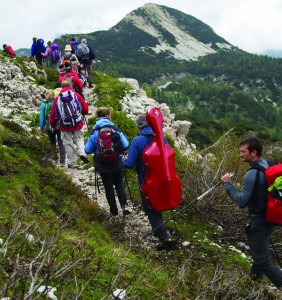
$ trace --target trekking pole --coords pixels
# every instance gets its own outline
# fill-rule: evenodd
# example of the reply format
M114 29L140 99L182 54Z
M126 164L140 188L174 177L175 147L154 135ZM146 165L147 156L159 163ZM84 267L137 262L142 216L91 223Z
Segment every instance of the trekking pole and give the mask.
M124 175L124 187L126 184L127 187L130 198L130 199L133 205L133 199L129 186L128 179L126 174L126 170L125 168Z
M199 201L200 201L207 195L220 185L222 184L221 181L219 182L204 193L195 199L187 205L182 208L182 209L177 212L171 217L165 221L160 225L158 226L154 229L148 233L144 235L144 239L145 238L149 236L155 232L168 222L173 219L179 214L183 213L185 211L196 202ZM231 172L230 175L231 179L234 176L234 172Z
M97 189L99 194L100 194L100 190L99 186L97 172L95 167L94 175L95 173L94 179L95 193L95 197L96 201L98 198Z
M275 255L276 258L280 267L281 267L281 261L280 260L277 252L273 242L272 239L268 239L270 240L270 243L274 251Z
M88 132L90 135L90 131L87 120L85 115L83 115L83 117L85 121L85 123L87 127Z

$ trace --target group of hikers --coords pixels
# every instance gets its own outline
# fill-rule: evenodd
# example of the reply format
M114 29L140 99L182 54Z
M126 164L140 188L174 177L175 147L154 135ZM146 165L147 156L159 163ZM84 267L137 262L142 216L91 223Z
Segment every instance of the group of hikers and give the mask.
M77 156L86 164L90 162L86 155L94 153L94 161L95 169L100 175L105 191L107 201L113 218L117 217L119 213L119 208L116 201L115 192L117 196L123 215L127 215L131 213L131 209L128 205L124 187L124 169L137 167L139 178L139 185L141 188L142 180L142 171L143 167L141 158L144 148L151 143L153 135L153 131L147 123L145 114L138 115L135 122L140 135L134 138L129 147L129 142L126 136L111 120L111 108L103 107L98 108L96 112L97 119L85 144L84 143L84 133L83 128L85 124L85 117L88 113L88 106L83 97L71 87L70 81L63 79L60 83L61 86L53 90L47 90L45 94L45 98L40 107L40 129L45 131L48 135L52 148L56 150L56 143L59 147L59 161L61 168L66 166L70 169L74 169L78 167L77 160ZM143 198L142 204L148 216L152 229L159 227L155 232L160 241L157 246L157 250L169 249L175 242L171 240L170 235L165 226L162 226L162 214L150 208L148 202ZM128 150L128 157L123 156L125 150Z
M136 168L138 175L138 182L141 194L142 205L147 215L154 234L159 240L155 250L172 250L176 243L172 238L162 219L162 213L152 208L142 193L141 187L144 180L144 164L142 160L143 151L152 141L154 132L147 122L145 113L137 116L135 121L139 134L130 143L125 135L111 120L111 110L106 107L101 107L96 110L97 119L85 143L83 137L84 116L88 113L88 106L81 95L73 91L68 80L64 80L60 83L62 87L56 97L53 91L46 91L46 99L41 106L40 121L40 127L49 126L47 130L51 144L55 147L57 135L60 152L60 164L64 167L66 160L66 155L68 160L68 168L77 168L77 154L84 163L90 163L86 155L94 153L94 163L96 171L100 174L112 217L118 216L119 208L116 201L115 191L124 216L132 212L128 205L123 183L124 169ZM222 176L221 181L231 199L240 207L248 206L249 214L249 223L246 229L249 244L253 261L250 275L253 280L260 280L265 274L278 288L282 287L282 270L272 261L269 249L270 237L276 225L265 220L267 200L267 184L263 172L259 172L260 185L255 184L258 170L253 166L260 165L266 168L270 165L265 159L261 158L262 148L260 141L255 138L250 138L241 142L239 153L244 162L250 163L251 168L246 174L241 192L238 191L231 181L231 176L228 172ZM68 101L72 103L72 109L73 117L68 114L63 103ZM114 147L114 151L107 152L108 148L113 148L114 137L118 142ZM49 115L46 109L50 100L52 101ZM122 153L127 150L127 157Z
M104 188L111 215L114 218L119 216L119 206L124 216L131 214L131 209L128 204L123 182L124 170L136 168L138 175L138 182L143 208L148 217L153 233L159 241L156 247L157 251L174 249L176 243L172 238L162 219L162 212L154 210L142 192L145 167L142 157L145 148L150 145L155 134L152 127L147 123L146 114L141 114L136 117L135 122L139 134L129 143L125 134L111 121L111 110L107 107L99 107L96 111L97 119L85 143L84 139L84 127L86 123L85 117L88 113L88 105L84 98L83 87L92 87L92 64L95 57L95 52L84 37L79 43L74 37L65 47L62 55L57 44L48 41L45 47L43 39L34 37L31 49L31 57L35 57L38 64L58 70L60 74L54 89L47 90L40 108L40 129L48 134L51 145L55 153L57 143L59 148L59 165L71 169L78 169L77 156L85 164L89 163L88 154L94 154L94 165L101 178ZM282 270L273 262L269 249L271 235L275 228L274 224L265 219L268 199L267 188L268 184L263 170L269 168L270 163L261 157L262 153L262 144L257 138L249 138L242 141L239 146L239 153L244 162L248 163L250 167L245 176L240 193L232 183L230 172L225 174L221 177L221 182L233 202L241 208L248 207L249 222L246 227L247 239L253 261L249 276L254 280L261 280L265 274L277 288L282 288ZM11 46L4 44L3 51L11 57L15 57L16 53ZM117 195L119 205L118 207L115 194ZM127 157L123 154L127 150ZM154 172L158 172L157 168Z
M61 53L58 44L50 41L47 42L47 46L46 47L42 38L33 37L33 42L31 48L31 57L34 57L39 65L54 69L58 71L62 74L64 73L66 69L70 69L79 76L83 77L85 79L83 83L85 87L87 85L92 88L92 70L93 60L95 60L95 53L92 46L88 45L87 41L84 37L79 43L75 38L71 38L70 43L64 47L64 53Z
M46 90L45 98L40 108L40 128L46 130L53 148L58 144L60 156L60 166L64 167L67 163L67 168L74 169L78 167L77 155L85 164L89 163L88 154L94 154L94 163L95 169L99 174L105 189L106 198L110 209L110 213L113 218L118 217L120 208L124 216L132 212L128 204L123 182L124 170L136 168L138 175L138 181L143 207L148 217L153 233L159 240L155 250L170 250L175 248L176 243L172 238L162 219L162 212L154 209L142 192L142 184L144 180L145 167L142 157L145 148L150 145L155 134L152 127L148 124L145 112L136 117L135 122L139 134L129 143L125 134L111 121L111 110L107 107L99 107L96 111L97 119L85 143L83 129L86 122L85 117L88 113L88 106L83 95L83 89L86 81L80 77L81 71L87 71L89 87L92 87L92 61L95 57L93 49L87 45L86 39L82 39L80 44L73 38L65 48L65 54L59 64L60 75L58 81L53 90ZM282 288L282 271L272 260L269 248L271 234L273 233L275 225L265 219L267 207L267 182L264 175L256 166L260 166L265 169L269 167L269 162L261 157L262 151L261 142L255 138L250 138L241 142L239 152L244 162L250 164L250 169L246 174L241 192L237 191L231 180L231 175L227 173L221 177L221 181L231 199L241 208L248 207L249 217L249 223L246 228L248 242L253 260L250 275L253 280L260 280L265 274L277 288ZM36 57L38 63L42 65L44 57L50 58L54 48L50 42L45 50L36 50L38 39L34 38L31 54ZM81 51L78 49L88 47L88 50ZM89 54L85 56L81 55L83 51ZM54 69L56 65L49 62ZM117 203L115 194L117 195L119 206ZM123 155L127 150L127 156ZM157 168L154 172L158 172Z

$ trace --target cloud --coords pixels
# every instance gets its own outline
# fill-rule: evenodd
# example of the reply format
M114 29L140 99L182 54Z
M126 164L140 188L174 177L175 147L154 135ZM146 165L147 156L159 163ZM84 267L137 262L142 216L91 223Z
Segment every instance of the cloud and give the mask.
M232 44L246 51L254 53L262 53L268 49L281 50L282 46L281 26L282 4L280 0L211 0L179 0L172 2L168 0L153 1L133 0L84 0L82 4L67 0L50 0L45 3L35 0L20 1L16 0L10 0L1 2L1 17L0 32L1 42L12 45L14 49L31 47L33 36L42 37L45 41L52 40L62 34L88 33L100 30L108 30L133 10L149 2L177 9L195 17L213 28L216 33Z

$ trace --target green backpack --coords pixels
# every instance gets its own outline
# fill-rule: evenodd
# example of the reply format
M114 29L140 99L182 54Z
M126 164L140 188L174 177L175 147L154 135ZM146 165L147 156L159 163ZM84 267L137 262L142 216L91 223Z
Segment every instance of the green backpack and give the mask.
M45 102L44 119L45 117L45 127L47 130L52 129L50 125L50 121L49 120L50 114L54 100L55 99L47 99Z

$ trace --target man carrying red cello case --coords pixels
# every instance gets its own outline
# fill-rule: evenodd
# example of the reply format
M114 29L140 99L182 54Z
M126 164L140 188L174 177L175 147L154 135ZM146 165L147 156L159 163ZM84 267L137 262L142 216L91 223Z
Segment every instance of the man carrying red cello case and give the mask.
M162 217L162 211L174 209L179 205L182 194L182 189L180 181L175 171L175 159L173 150L168 144L162 133L163 117L160 109L155 107L151 109L145 114L138 115L135 122L140 135L133 139L129 149L128 157L123 160L124 168L133 168L137 165L138 183L140 188L142 201L142 205L151 225L153 233L160 240L155 250L170 250L175 246L176 242L171 240L170 235L163 222Z

